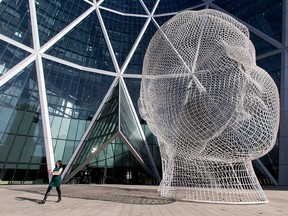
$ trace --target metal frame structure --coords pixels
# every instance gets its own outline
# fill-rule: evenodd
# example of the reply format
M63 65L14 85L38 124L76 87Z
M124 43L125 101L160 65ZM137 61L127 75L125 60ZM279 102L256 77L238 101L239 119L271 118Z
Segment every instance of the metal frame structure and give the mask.
M163 176L159 189L162 196L182 200L205 202L237 204L247 204L264 203L268 201L257 179L252 166L252 161L266 155L275 145L279 125L280 111L278 90L276 84L266 71L256 65L256 59L255 48L250 40L249 31L245 26L230 16L217 10L206 9L197 11L185 11L176 15L161 26L151 40L144 57L139 105L142 118L146 120L153 134L158 138L163 168Z

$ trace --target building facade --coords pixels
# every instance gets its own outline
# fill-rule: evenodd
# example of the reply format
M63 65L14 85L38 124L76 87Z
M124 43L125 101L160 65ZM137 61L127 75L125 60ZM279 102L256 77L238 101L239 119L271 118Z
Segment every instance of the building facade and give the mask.
M137 101L139 97L143 58L150 40L159 26L182 10L198 10L209 8L221 11L232 16L248 27L251 39L256 49L257 64L269 73L278 87L281 101L279 134L275 146L267 155L253 162L255 170L262 184L288 185L288 109L288 5L287 0L248 1L244 0L186 0L180 1L170 0L11 0L0 0L0 101L0 184L29 184L46 183L48 179L47 170L53 168L56 160L62 160L65 166L63 182L94 183L158 184L161 179L161 162L157 140L151 133L145 122L140 118Z

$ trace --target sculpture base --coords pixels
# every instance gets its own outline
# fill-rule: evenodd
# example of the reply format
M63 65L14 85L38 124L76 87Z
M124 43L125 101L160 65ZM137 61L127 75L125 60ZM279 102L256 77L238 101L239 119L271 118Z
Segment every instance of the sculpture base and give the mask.
M162 196L173 199L178 200L205 202L215 203L236 204L254 204L267 203L268 200L254 172L251 161L245 162L229 163L193 160L188 161L182 160L183 161L178 160L178 167L173 164L166 164L166 168L164 171L164 175L160 185L159 190ZM171 165L173 169L169 169Z
M198 202L220 203L225 204L259 204L268 203L268 199L263 191L247 190L243 189L243 190L220 189L214 188L216 189L190 188L183 188L179 187L179 188L174 187L169 189L167 188L161 190L161 195L168 198L178 200Z

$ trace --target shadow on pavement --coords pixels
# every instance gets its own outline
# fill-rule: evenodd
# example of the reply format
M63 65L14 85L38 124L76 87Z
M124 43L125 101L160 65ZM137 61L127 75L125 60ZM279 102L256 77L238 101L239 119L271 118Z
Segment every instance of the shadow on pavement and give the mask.
M29 201L34 202L39 204L41 201L42 200L36 199L25 197L16 197L15 199L18 201Z
M153 205L162 205L169 204L175 202L175 200L163 197L158 194L157 190L141 189L133 189L113 187L97 186L86 186L84 185L80 186L66 185L61 186L62 194L62 198L68 197L69 198L76 198L92 200L110 201L113 202L130 204ZM42 197L46 189L41 188L36 186L29 188L11 188L10 190L24 191L31 193L41 194L41 198ZM39 203L41 200L24 197L16 197L16 200L23 201L27 200L32 202ZM50 196L56 196L56 191L52 189Z

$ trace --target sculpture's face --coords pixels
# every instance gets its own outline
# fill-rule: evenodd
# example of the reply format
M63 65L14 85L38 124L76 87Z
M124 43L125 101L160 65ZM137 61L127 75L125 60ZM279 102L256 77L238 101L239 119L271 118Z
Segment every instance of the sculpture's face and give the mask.
M274 145L278 124L278 92L273 81L267 73L256 65L254 48L249 39L248 30L234 19L215 11L207 10L203 12L185 12L178 15L163 25L153 37L146 53L144 61L140 103L140 109L142 116L148 123L151 130L157 137L162 149L168 150L187 158L206 158L212 160L225 160L232 161L258 157L265 153Z

